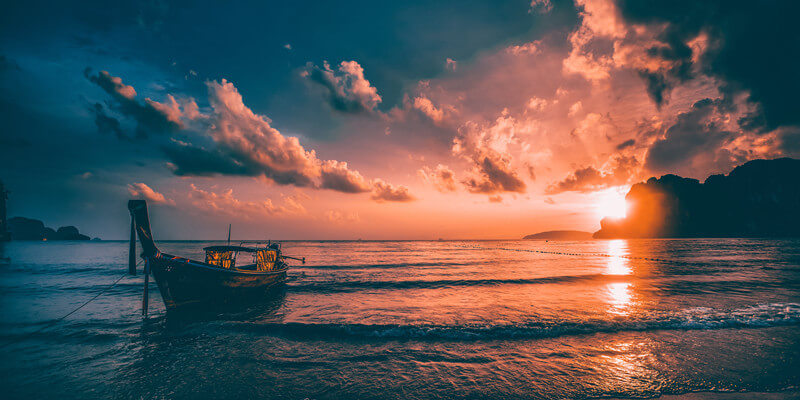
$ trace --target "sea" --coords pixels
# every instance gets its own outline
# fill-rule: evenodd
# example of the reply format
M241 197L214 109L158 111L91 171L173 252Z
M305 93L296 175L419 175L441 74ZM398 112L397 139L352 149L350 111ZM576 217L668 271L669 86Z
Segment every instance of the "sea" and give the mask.
M11 242L0 245L0 398L7 399L231 399L568 399L623 398L800 398L800 240L748 239L646 239L577 241L283 241L284 254L306 258L306 263L292 262L287 281L256 304L167 314L155 283L151 278L149 316L142 317L143 273L127 277L128 243L124 241L76 242ZM162 252L203 259L203 247L221 242L163 241L157 243Z

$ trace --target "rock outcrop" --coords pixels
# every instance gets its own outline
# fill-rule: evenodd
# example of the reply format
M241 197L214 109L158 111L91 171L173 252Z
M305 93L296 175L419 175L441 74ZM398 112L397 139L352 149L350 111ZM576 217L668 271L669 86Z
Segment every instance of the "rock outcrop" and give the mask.
M628 207L627 217L620 219L604 218L601 222L601 229L594 234L594 238L714 237L800 237L800 160L782 158L773 160L754 160L737 167L728 175L712 175L702 184L696 179L683 178L675 175L667 175L634 185L626 196Z
M8 220L8 225L12 240L90 240L88 236L81 234L77 228L73 226L67 226L61 227L56 230L45 226L43 222L38 220L21 217L15 217Z

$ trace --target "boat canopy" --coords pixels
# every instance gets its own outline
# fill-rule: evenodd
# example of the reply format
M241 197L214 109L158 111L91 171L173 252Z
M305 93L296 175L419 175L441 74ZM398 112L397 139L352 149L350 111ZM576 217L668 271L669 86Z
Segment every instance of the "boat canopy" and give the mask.
M261 249L256 252L255 257L255 261L258 271L269 271L275 269L276 265L276 261L278 261L278 252L274 250Z
M216 246L210 246L203 248L204 251L209 252L250 252L252 253L257 251L257 249L248 247L227 245L218 245Z
M235 267L236 263L236 254L240 252L253 253L253 269L260 271L269 271L275 269L279 258L279 251L273 248L255 248L239 246L225 245L219 245L215 246L209 246L202 249L206 251L205 263L227 269L231 269ZM241 267L247 269L248 265Z
M207 250L206 253L205 262L209 264L224 268L229 269L233 268L235 264L235 258L232 251L221 251Z

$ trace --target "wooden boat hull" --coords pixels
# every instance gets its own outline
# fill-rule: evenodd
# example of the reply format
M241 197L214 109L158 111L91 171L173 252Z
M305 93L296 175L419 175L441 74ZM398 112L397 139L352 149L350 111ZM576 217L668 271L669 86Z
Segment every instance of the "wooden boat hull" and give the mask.
M160 253L150 259L150 270L156 282L166 307L170 310L188 308L194 306L205 306L224 305L256 301L266 299L270 289L285 281L287 268L267 272L234 270L228 270L185 258Z

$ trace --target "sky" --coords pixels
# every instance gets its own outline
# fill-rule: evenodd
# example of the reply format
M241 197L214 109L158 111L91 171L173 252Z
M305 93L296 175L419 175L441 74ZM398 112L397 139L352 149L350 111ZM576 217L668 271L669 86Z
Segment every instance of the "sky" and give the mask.
M230 222L234 239L465 239L514 238L541 231L563 229L597 231L602 216L624 214L624 196L632 184L669 173L702 180L753 159L800 156L800 80L797 75L800 34L794 27L800 4L790 1L656 1L598 0L338 2L121 2L46 2L33 0L5 5L0 21L0 178L10 191L9 215L41 219L49 226L75 225L85 234L106 239L126 239L129 221L125 202L134 197L148 199L155 239L224 239Z

